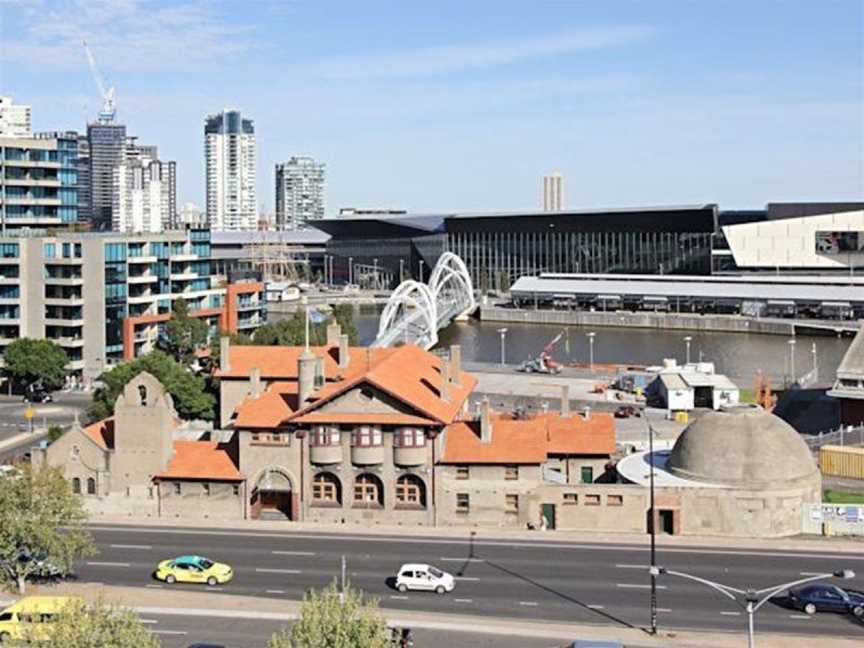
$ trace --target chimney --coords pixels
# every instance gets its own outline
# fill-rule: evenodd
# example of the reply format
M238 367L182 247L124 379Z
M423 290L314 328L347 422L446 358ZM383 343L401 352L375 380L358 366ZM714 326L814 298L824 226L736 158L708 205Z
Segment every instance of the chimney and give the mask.
M304 350L299 357L298 362L298 407L303 407L306 401L314 392L316 364L316 357L308 350Z
M220 372L226 372L230 371L230 339L227 335L220 338Z
M587 405L584 409L584 418L586 421L591 419L591 408Z
M568 383L561 386L561 418L570 418L570 392Z
M324 383L326 378L325 373L325 365L323 357L317 356L315 363L315 389L320 388Z
M347 369L349 362L349 338L347 334L340 334L339 338L338 359L338 365L340 369Z
M461 345L450 345L450 382L453 384L458 385L460 380L461 368Z
M259 368L253 367L250 371L250 394L253 399L258 398L262 392L261 373Z
M484 397L481 404L480 413L481 443L488 444L492 442L492 426L489 401L488 397Z
M450 387L451 379L450 375L451 371L449 358L441 358L441 385L440 396L443 401L450 401Z
M327 325L326 330L326 345L329 347L338 346L341 333L341 326L336 322L332 322Z

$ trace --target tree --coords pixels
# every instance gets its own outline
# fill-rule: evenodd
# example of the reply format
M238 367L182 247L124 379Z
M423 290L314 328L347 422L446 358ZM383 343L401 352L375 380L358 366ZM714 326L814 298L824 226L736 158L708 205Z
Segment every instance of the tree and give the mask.
M62 386L66 375L66 366L68 362L68 357L64 349L48 339L41 339L19 338L8 345L3 352L3 357L6 373L12 377L17 384L26 385L41 383L45 389L56 389Z
M350 304L334 304L332 307L331 316L332 320L339 324L341 329L341 334L348 335L350 346L357 346L359 337L358 330L354 321L354 307Z
M151 634L136 614L131 610L99 601L89 606L81 599L69 604L51 625L51 631L31 638L43 648L101 648L109 646L113 648L158 648L162 645L157 638Z
M201 319L190 316L187 302L181 298L174 302L172 310L172 317L165 325L165 331L159 340L159 347L180 362L190 366L195 360L195 352L199 349L206 346L209 332L207 323Z
M379 612L376 600L364 600L362 592L349 586L344 591L344 601L340 601L340 592L334 580L328 587L319 591L311 590L304 597L299 618L290 629L284 629L272 636L267 648L386 648L390 646L389 632L385 621Z
M298 310L286 319L264 325L255 331L253 335L253 344L260 345L297 346L305 344L306 317L304 311ZM356 345L358 341L358 333L353 316L353 307L349 304L338 304L332 306L330 315L319 322L310 321L309 342L311 346L320 346L326 344L327 338L326 329L329 324L335 322L339 324L342 333L349 335L349 344Z
M48 436L49 444L53 443L59 439L65 432L62 426L58 425L52 425L48 427Z
M207 383L204 378L191 372L188 368L174 360L171 356L157 350L151 352L132 361L116 366L99 377L103 385L94 392L92 405L88 411L89 420L99 420L112 416L115 402L128 382L143 371L147 371L160 381L173 398L174 405L181 418L210 420L214 419L216 398L207 389Z
M5 585L15 586L20 594L24 594L27 579L41 568L38 562L46 560L65 571L69 571L74 560L96 552L89 534L82 528L87 519L81 497L73 493L71 487L59 469L46 466L34 467L24 463L16 474L0 478L0 577Z

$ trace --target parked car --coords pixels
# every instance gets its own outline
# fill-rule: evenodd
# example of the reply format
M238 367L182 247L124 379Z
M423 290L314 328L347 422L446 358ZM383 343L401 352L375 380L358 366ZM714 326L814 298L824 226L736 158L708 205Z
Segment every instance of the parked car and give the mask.
M452 575L427 564L405 564L400 568L396 580L396 587L401 593L409 590L432 591L441 594L453 591L456 582Z
M53 401L53 397L49 391L41 387L28 387L25 391L23 402L36 403L47 403Z
M823 611L830 612L850 613L859 618L864 618L864 592L845 589L832 585L822 584L814 584L792 589L789 593L789 599L792 606L810 615Z
M632 417L630 416L638 417L641 415L639 409L630 405L624 405L617 408L614 413L614 417L622 419Z
M63 614L65 607L80 601L78 597L52 596L30 596L19 600L0 612L0 645L7 642L31 640L44 641L50 639L53 626L51 621L55 620L59 614Z
M233 577L233 570L229 565L215 562L204 557L188 555L160 562L154 574L155 578L170 584L177 582L202 583L212 586L229 582Z

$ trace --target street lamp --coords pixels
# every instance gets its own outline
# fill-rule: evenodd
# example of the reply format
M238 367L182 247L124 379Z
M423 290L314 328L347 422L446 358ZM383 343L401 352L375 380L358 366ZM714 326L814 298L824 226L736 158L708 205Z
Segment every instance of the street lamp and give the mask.
M650 634L657 635L657 587L656 578L657 574L656 557L656 523L655 500L655 488L654 439L654 430L648 417L647 407L643 407L641 412L647 425L649 449L648 453L649 463L649 521L650 543L650 564L649 571L651 576L649 605L650 611Z
M795 338L790 338L788 342L790 353L790 362L791 384L795 385L796 381L795 354L795 348L796 342Z
M685 336L683 339L686 345L686 360L685 364L690 365L690 349L692 338L692 336Z
M500 335L500 363L503 368L505 365L505 361L506 357L505 352L505 337L508 330L507 328L501 328L497 330Z
M419 263L419 279L420 283L423 283L423 276L424 260L420 258Z
M353 257L349 257L348 263L349 267L348 268L349 284L353 284L354 283L353 278Z
M399 280L400 284L401 284L403 280L404 264L404 259L400 258L399 263Z
M595 332L589 332L585 335L589 338L589 368L593 370L594 360L594 341L596 334Z
M676 576L701 583L719 592L731 600L748 614L748 648L755 648L754 623L754 615L765 603L776 595L793 587L807 583L834 577L844 579L851 579L855 577L855 573L851 570L845 569L814 575L801 579L759 590L748 589L744 590L725 585L686 573L669 570L663 567L649 567L652 576L663 575ZM746 604L742 604L737 595L742 595Z

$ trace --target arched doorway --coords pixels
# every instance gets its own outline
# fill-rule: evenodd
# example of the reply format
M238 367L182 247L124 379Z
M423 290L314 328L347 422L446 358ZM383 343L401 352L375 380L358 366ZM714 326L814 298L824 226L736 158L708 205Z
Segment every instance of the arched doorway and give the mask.
M276 467L268 467L261 472L252 490L250 498L250 518L255 519L284 519L293 520L297 519L298 508L294 491L292 480L286 470Z

